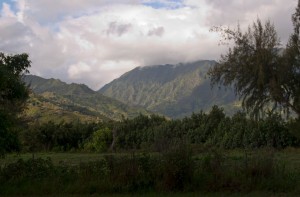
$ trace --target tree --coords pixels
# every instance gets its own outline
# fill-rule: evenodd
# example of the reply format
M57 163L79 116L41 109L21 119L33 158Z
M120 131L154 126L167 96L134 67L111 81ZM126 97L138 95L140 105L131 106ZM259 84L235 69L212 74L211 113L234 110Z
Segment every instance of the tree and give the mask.
M17 142L17 138L12 131L19 112L21 112L25 105L25 102L28 97L29 93L29 89L22 80L23 74L28 73L28 69L31 63L28 59L28 54L7 55L3 53L0 53L0 155L4 155L4 153L10 151L14 149Z
M227 54L221 56L221 60L212 68L208 72L213 85L219 84L227 86L233 85L236 93L242 101L242 105L247 111L256 116L273 106L273 109L280 107L286 111L293 110L300 117L300 52L299 47L300 9L300 0L295 13L292 18L294 26L294 32L291 36L289 41L285 49L280 49L281 45L274 26L269 20L263 25L259 19L251 25L246 33L242 32L238 25L237 30L225 29L216 28L215 31L222 31L224 38L233 41L233 47L228 50Z
M103 152L107 151L112 142L113 135L111 129L110 131L108 127L100 129L96 131L95 131L91 137L91 138L85 145L85 147L87 150L99 152Z
M283 69L278 72L284 73L282 75L281 81L282 85L286 88L289 95L287 95L287 100L288 98L291 102L290 107L298 114L298 118L300 118L300 0L298 0L298 5L295 12L292 17L293 27L294 25L294 31L289 40L284 54L284 64Z

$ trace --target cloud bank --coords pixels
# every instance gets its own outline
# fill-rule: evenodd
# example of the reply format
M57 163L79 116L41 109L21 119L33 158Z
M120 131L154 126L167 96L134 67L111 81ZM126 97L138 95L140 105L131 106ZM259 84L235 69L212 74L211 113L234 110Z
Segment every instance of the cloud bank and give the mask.
M245 28L259 17L263 20L269 19L274 22L283 43L285 43L292 30L291 17L297 4L297 0L171 0L74 0L70 1L64 0L57 1L47 0L16 0L14 1L2 1L0 21L0 51L11 53L28 53L32 61L31 73L46 77L54 77L69 82L85 83L94 89L98 89L115 78L127 71L138 66L195 61L201 59L218 59L220 55L227 48L218 46L219 36L209 31L212 26L225 25L233 28L239 23Z

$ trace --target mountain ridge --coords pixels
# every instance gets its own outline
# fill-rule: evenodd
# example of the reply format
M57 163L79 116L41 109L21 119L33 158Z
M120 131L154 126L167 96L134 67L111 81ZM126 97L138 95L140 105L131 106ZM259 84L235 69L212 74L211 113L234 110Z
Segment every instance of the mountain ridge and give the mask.
M121 102L103 95L101 93L94 91L84 84L78 84L74 83L68 84L58 79L47 79L33 75L27 75L23 77L23 81L31 88L32 92L28 107L29 109L24 112L30 115L29 119L43 119L57 121L61 121L56 119L47 111L52 111L58 114L68 114L80 119L93 121L98 120L104 121L109 119L120 120L123 118L131 118L136 116L141 113L144 114L149 114L149 112L141 108L128 106ZM60 116L60 119L71 119L68 117ZM43 114L48 117L50 116L54 118L44 118ZM34 104L39 103L39 108ZM71 122L74 118L70 120Z
M240 109L240 104L236 98L233 90L227 87L227 92L224 87L218 88L212 88L207 73L209 69L217 63L215 60L201 60L194 62L186 63L157 65L141 67L137 67L125 73L118 78L105 85L96 92L84 84L78 84L74 83L68 84L58 79L47 79L33 75L29 75L25 76L24 81L31 86L33 93L43 97L45 101L54 105L59 104L62 110L71 110L79 111L84 118L91 119L95 116L99 116L117 120L128 117L133 117L139 113L150 113L150 111L173 118L182 118L201 111L208 111L214 104L224 108L226 113L230 115Z
M226 92L224 87L220 88L212 88L208 79L207 72L211 66L215 65L217 61L211 60L201 60L195 62L185 63L181 63L174 65L168 64L143 67L137 67L102 87L99 91L103 94L132 106L140 106L157 113L160 113L173 118L180 118L189 115L194 112L205 111L209 109L214 105L218 105L225 108L225 111L230 114L237 110L238 103L235 94L229 87Z

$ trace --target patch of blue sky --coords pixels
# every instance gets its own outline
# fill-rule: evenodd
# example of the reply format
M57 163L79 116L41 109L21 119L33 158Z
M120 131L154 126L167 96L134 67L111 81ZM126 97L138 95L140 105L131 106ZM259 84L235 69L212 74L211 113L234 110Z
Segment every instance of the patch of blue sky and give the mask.
M9 5L10 5L10 9L14 12L16 12L17 11L16 2L15 0L0 0L0 9L1 11L3 7L3 3L5 3Z
M10 0L0 0L1 7L3 3L12 4L14 2Z
M153 7L151 8L158 9L177 9L181 8L185 6L183 2L183 0L144 0L142 4L146 6Z

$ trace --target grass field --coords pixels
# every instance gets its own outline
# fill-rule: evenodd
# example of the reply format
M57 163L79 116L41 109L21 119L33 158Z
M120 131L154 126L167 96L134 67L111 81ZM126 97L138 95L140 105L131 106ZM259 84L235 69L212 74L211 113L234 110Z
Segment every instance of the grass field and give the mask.
M34 158L43 158L41 159L51 158L54 164L59 164L63 163L69 165L76 165L80 163L85 162L96 161L103 157L104 154L90 153L34 153ZM0 160L0 164L1 166L6 165L6 164L15 162L20 159L27 160L33 158L33 156L31 153L24 153L20 154L16 153L11 153L13 154L8 154L5 158L1 158Z
M69 165L76 165L80 163L95 161L102 159L106 155L123 156L128 155L132 155L132 152L114 153L72 153L47 152L45 153L35 153L34 158L41 158L45 159L50 157L54 164L59 164L63 163ZM278 151L274 150L270 150L274 153L276 160L284 162L290 167L300 169L300 148L288 148ZM225 151L224 152L225 157L231 160L239 160L243 158L247 153L250 157L252 154L252 156L263 151L269 151L268 149L250 150L247 151L243 150L238 149ZM20 159L27 160L33 158L33 153L10 153L4 158L0 158L0 166L3 166L9 163L13 163ZM195 158L201 158L205 152L194 155ZM137 154L143 154L141 153L134 153ZM156 154L155 152L151 154Z
M115 197L144 196L148 197L157 196L179 196L195 197L193 196L216 197L220 196L271 197L300 196L299 184L300 170L300 149L289 148L279 151L274 149L215 151L209 153L204 151L193 154L192 160L195 161L195 165L185 160L186 158L179 155L167 155L167 161L158 161L157 158L164 160L165 155L150 152L148 161L153 165L146 171L148 165L142 153L135 153L129 152L108 154L84 153L36 153L34 156L36 163L32 159L33 155L29 153L23 154L10 154L0 160L0 165L2 170L2 190L0 194L10 196L23 195L32 196L31 194L38 196L46 194L56 195L56 191L61 191L58 196L102 196ZM171 189L164 184L172 185L174 180L178 179L177 175L185 180L183 192ZM190 180L184 173L190 173L185 169L193 166L194 170L191 175L195 178ZM54 167L49 166L47 160L43 161L38 159L51 159ZM30 171L33 163L37 172ZM142 188L145 183L150 189ZM249 162L249 166L244 164L245 160ZM276 159L271 163L268 158ZM107 170L105 163L110 163ZM21 159L26 162L17 163ZM4 177L7 176L9 183ZM248 157L252 159L244 160ZM51 176L54 172L55 177ZM70 166L66 168L62 166Z
M93 195L45 195L48 197L99 197L147 197L297 197L300 195L294 194L277 193L265 192L261 192L241 193L213 193L200 193L195 192L191 193L149 193L129 194L113 194ZM18 197L20 196L15 196ZM38 196L33 196L36 197Z

